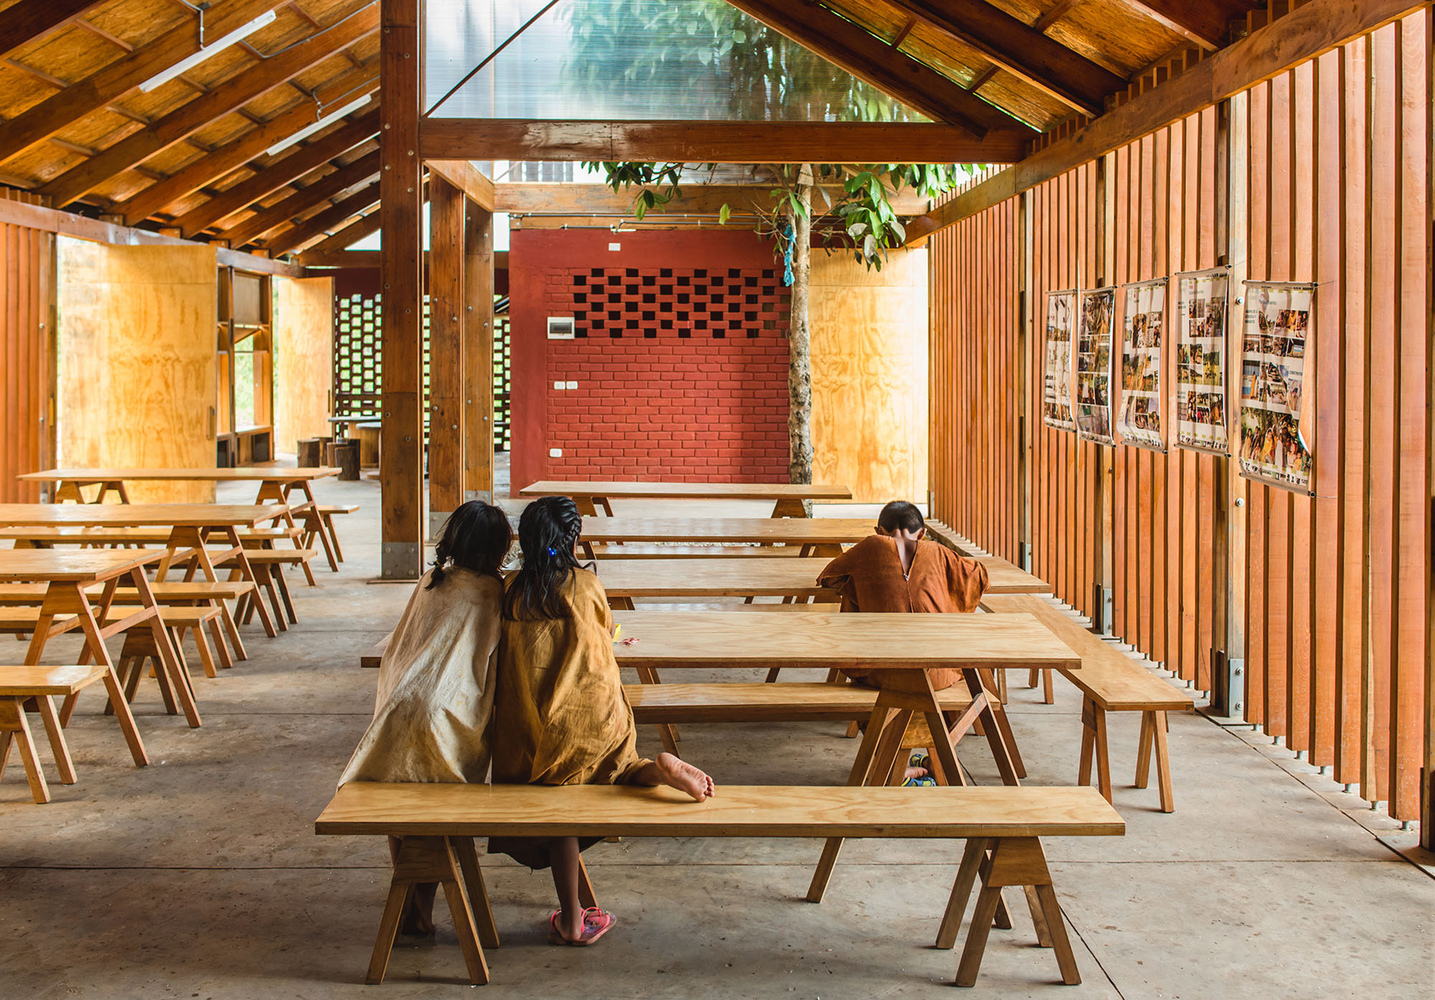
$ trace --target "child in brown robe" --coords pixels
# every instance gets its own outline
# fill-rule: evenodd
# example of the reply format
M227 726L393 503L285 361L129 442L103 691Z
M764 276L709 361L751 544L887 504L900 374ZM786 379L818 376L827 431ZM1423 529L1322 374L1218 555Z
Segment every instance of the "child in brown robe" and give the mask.
M604 589L594 572L579 565L573 553L581 532L581 517L574 502L568 497L544 497L527 506L519 522L519 539L523 554L523 567L509 579L504 599L492 744L493 779L495 783L668 785L701 800L715 794L711 777L667 752L655 761L637 756L634 718L622 688L618 665L612 649L612 619ZM489 853L505 853L534 869L551 866L560 906L549 918L549 940L555 944L588 945L604 935L614 925L613 915L596 907L584 909L579 900L579 852L601 838L560 837L545 840L491 837Z
M907 501L892 501L881 510L875 533L831 561L818 576L818 584L841 593L841 612L919 612L942 613L975 611L988 583L988 570L978 561L961 557L942 544L925 539L925 523L919 508ZM854 681L870 686L912 692L926 691L925 682L917 671L885 670L849 670L843 672ZM927 670L933 690L946 689L958 680L960 672L946 667ZM908 767L906 777L916 780L927 775L924 767Z

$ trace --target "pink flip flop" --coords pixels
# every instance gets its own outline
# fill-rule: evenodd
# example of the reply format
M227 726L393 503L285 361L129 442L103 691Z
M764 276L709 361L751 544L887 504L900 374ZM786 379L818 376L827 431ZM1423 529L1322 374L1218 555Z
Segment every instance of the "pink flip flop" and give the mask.
M614 915L597 907L591 907L583 910L583 931L578 939L572 940L565 937L557 926L557 921L561 915L561 910L557 910L550 916L549 927L549 944L575 946L587 946L593 944L609 931L617 921Z

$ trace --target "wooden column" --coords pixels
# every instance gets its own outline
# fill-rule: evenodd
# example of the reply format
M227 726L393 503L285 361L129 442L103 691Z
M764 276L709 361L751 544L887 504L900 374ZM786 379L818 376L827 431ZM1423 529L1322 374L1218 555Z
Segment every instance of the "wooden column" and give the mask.
M465 348L466 334L464 286L465 254L465 195L455 186L436 174L430 181L430 249L429 256L430 329L429 449L428 458L429 499L428 536L435 541L445 519L463 502L465 441Z
M493 299L494 295L493 214L470 200L466 205L464 247L464 287L466 302L466 347L463 390L468 431L463 458L463 498L494 502L494 455Z
M383 95L381 139L381 223L383 234L380 268L382 290L383 422L381 441L382 525L382 576L386 579L417 579L423 560L422 338L421 160L418 154L422 56L420 30L420 0L381 0L380 80Z

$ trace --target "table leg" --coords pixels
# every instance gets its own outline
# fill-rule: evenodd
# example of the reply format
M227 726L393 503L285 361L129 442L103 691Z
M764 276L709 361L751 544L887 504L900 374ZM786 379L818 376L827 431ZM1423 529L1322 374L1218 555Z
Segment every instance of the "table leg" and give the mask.
M27 665L38 664L55 618L59 614L75 614L87 642L87 651L105 670L104 684L113 710L137 766L147 766L149 760L90 604L82 586L78 584L52 582L48 588L41 612L25 661ZM106 593L112 596L113 580Z
M297 508L305 514L306 530L312 525L312 533L320 542L332 571L339 572L338 562L339 558L336 540L332 538L330 532L331 526L325 522L319 511L318 505L308 481L302 481L292 488L299 488L306 498L304 503ZM302 547L307 546L307 539Z
M804 518L808 517L804 501L796 499L778 499L775 504L771 518Z
M978 715L983 725L991 751L1005 784L1010 785L1020 785L1019 772L1013 761L1001 726L990 702L979 669L964 666L961 671L974 705L981 698L981 705Z
M141 604L151 612L150 628L160 661L160 669L168 675L176 698L191 728L198 728L201 723L188 673L182 665L162 619L160 609L142 567L136 567L130 574L131 580L136 588Z
M263 481L255 503L275 502L285 505L285 512L271 521L271 526L277 526L281 519L290 530L296 528L293 513L288 507L288 489L284 484L271 481ZM308 563L304 561L301 566L309 586L316 587L317 582ZM296 549L303 549L302 537L294 536L292 540Z

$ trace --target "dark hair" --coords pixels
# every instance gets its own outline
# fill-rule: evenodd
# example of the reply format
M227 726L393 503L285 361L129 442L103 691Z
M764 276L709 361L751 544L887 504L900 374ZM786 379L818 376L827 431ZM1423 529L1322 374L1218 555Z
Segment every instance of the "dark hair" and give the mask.
M887 503L879 514L878 526L886 531L904 530L914 532L925 528L925 521L918 507L907 501L898 500Z
M569 618L572 609L561 592L576 568L583 568L574 555L574 548L581 534L582 518L574 501L567 496L549 496L534 500L520 516L518 535L523 557L522 566L509 582L503 605L503 617L508 621Z
M464 503L448 517L444 525L435 552L434 570L425 589L432 589L443 582L448 568L463 568L482 575L492 575L502 580L501 567L511 546L513 535L507 516L501 509L478 500L472 500Z

